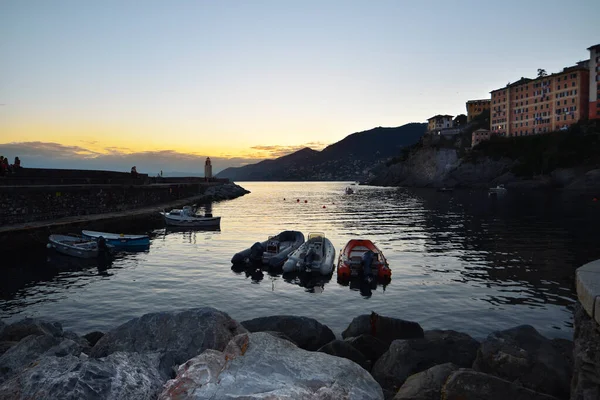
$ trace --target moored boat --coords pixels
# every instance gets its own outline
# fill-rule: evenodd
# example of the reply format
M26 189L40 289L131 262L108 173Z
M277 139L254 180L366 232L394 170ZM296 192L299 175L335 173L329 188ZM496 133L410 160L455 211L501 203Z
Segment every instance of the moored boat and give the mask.
M304 236L300 231L283 231L277 235L269 237L267 241L254 243L251 247L235 254L231 260L232 264L250 263L255 264L261 263L273 267L281 266L287 259L290 254L297 249L305 241Z
M346 187L345 192L347 194L353 194L354 192L354 190L350 187Z
M504 194L507 190L504 186L503 184L500 184L495 187L488 190L488 194L491 195Z
M82 230L82 236L85 238L96 240L100 237L103 237L108 244L115 247L144 247L149 246L150 243L149 236L145 235L140 235L120 234L103 232L84 230Z
M340 253L337 269L338 278L344 279L348 279L355 276L363 276L366 280L371 280L375 278L384 279L391 279L391 271L387 262L382 252L376 247L374 243L366 239L351 239Z
M168 212L159 212L163 216L167 225L185 227L212 227L219 226L221 217L214 217L210 214L203 216L197 215L192 207L188 206L184 206L183 209L173 209Z
M308 240L304 243L288 257L283 266L283 272L290 272L294 271L307 272L319 272L323 275L327 275L332 273L334 267L335 255L335 248L329 239L327 239L323 233L309 233Z
M60 253L80 258L95 258L103 254L108 254L109 248L103 239L96 240L92 240L76 236L53 234L49 236L48 247L53 248Z

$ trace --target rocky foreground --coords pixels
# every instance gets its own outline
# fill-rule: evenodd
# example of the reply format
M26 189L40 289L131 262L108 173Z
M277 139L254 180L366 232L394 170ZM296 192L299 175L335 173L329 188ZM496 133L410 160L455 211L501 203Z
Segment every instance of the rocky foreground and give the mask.
M561 339L548 340L528 324L492 333L481 343L466 334L451 330L424 331L418 323L371 314L356 317L338 339L328 327L311 318L291 316L275 316L254 319L238 323L223 312L212 308L198 308L189 310L146 314L104 333L94 332L81 336L63 329L60 323L29 318L9 325L0 322L0 399L287 399L411 399L415 400L526 399L569 399L572 371L573 342Z

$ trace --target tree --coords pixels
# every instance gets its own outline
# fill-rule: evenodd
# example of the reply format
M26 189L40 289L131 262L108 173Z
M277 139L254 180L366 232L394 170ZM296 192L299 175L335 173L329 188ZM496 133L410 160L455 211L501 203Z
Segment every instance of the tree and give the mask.
M538 79L539 77L543 77L547 76L547 73L545 69L538 69L537 71L537 75Z

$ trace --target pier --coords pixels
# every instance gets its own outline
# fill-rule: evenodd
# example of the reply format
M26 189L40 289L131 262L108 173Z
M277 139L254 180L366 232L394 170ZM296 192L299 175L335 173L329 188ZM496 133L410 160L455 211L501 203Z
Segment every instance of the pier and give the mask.
M234 184L230 190L221 191L215 196L215 189L231 185L227 179L208 179L197 177L150 177L146 174L137 174L109 171L42 169L29 168L0 179L0 249L15 249L45 243L50 233L67 233L87 229L127 231L149 229L156 226L160 221L159 211L191 204L222 200L242 195L247 192Z

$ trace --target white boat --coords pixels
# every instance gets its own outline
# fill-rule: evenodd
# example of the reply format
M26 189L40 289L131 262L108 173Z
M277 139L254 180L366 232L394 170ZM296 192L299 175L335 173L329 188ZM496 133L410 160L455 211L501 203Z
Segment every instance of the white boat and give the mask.
M65 235L53 234L49 236L48 248L53 248L60 253L80 258L97 258L104 250L107 254L109 249L105 243L99 245L98 241L75 236Z
M221 217L213 217L211 213L204 216L200 216L196 214L192 207L186 206L181 209L173 209L168 212L159 212L163 216L167 225L185 227L212 227L219 226Z
M505 193L507 190L504 186L503 184L499 184L494 188L490 188L488 192L488 194L492 195L501 194Z
M317 232L315 233L309 233L308 240L289 256L287 261L283 264L283 272L291 272L295 271L304 272L319 272L323 275L327 275L332 273L334 267L335 253L335 249L330 240L325 237L324 233Z

